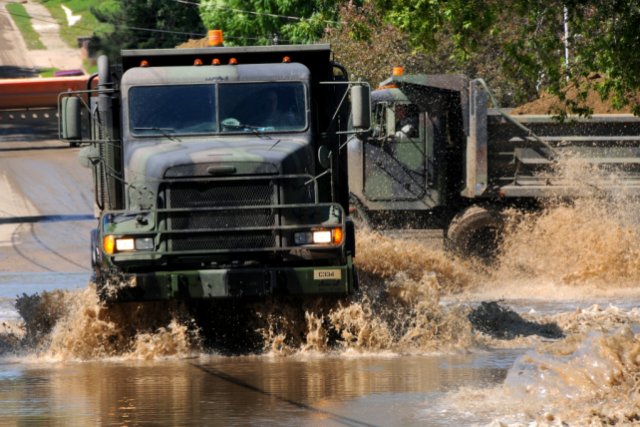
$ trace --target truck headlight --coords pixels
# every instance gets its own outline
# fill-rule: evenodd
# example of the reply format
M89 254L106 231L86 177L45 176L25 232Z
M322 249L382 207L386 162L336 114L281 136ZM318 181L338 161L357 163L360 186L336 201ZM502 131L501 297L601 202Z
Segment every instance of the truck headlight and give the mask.
M122 238L120 239L116 239L116 250L119 251L130 251L135 249L134 240L133 238Z
M342 228L335 228L331 230L321 230L309 232L300 232L294 234L294 240L296 245L312 244L331 244L340 245L343 241L344 237Z
M154 239L151 237L143 237L141 238L136 238L135 241L135 249L138 250L153 250L154 248Z
M331 231L327 230L324 230L320 231L314 231L313 234L313 242L316 243L331 243L332 241L332 235Z

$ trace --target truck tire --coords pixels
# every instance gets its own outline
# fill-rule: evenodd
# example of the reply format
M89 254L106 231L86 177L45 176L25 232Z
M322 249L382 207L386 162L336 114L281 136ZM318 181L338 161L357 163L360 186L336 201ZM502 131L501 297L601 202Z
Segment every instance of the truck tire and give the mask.
M498 209L490 207L475 205L467 208L455 216L448 228L446 238L446 246L462 256L474 257L486 262L490 262L494 260L498 253L500 239L504 226L504 219L501 213Z

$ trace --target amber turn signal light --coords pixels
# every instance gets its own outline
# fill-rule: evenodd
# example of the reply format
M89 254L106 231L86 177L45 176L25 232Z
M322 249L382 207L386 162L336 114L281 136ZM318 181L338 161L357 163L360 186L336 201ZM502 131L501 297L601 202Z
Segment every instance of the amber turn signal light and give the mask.
M333 232L334 244L336 245L340 245L343 241L344 236L341 228L334 228Z
M104 237L103 242L103 248L106 254L112 254L114 253L115 245L115 240L114 236L110 235L108 235Z

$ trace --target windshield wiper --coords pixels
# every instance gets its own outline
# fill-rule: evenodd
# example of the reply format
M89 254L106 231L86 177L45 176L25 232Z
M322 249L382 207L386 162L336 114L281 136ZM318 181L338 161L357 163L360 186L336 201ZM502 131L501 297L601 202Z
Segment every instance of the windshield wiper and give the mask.
M227 123L223 124L224 127L228 127L242 129L247 129L262 139L266 138L267 139L272 139L269 135L265 135L260 129L263 129L263 127L256 126L243 124L225 124Z
M134 127L134 130L155 130L160 132L165 136L171 140L181 142L179 139L173 137L167 132L165 131L174 131L174 128L169 128L149 127Z

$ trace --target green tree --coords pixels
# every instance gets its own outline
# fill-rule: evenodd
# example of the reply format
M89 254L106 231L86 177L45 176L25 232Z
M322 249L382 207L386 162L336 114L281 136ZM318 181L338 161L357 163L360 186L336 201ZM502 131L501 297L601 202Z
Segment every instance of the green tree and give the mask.
M392 67L403 66L405 73L442 74L465 74L472 78L483 77L493 89L502 107L515 106L534 99L537 94L536 79L521 73L517 63L506 55L500 42L513 35L516 26L505 21L503 32L498 36L482 40L474 51L469 53L463 58L457 57L451 33L446 26L435 34L433 43L419 50L415 49L411 34L401 30L386 20L384 15L374 3L368 2L359 8L351 3L342 3L339 7L339 19L343 24L328 28L322 41L331 43L337 60L344 65L354 78L362 78L375 87L391 75Z
M177 34L169 32L191 33L191 38L201 37L206 31L196 7L165 0L114 0L118 7L109 10L91 9L92 14L100 21L114 25L115 29L112 33L99 37L94 35L92 42L96 49L106 54L113 60L120 55L120 49L172 48L189 39L189 34ZM142 31L124 27L134 27L168 31L167 33Z
M229 0L222 2L218 0L204 0L201 4L200 8L202 19L208 29L223 29L225 45L262 45L296 43L309 43L321 38L327 25L331 26L335 24L338 18L337 0ZM273 16L267 16L267 14L301 18L297 19ZM244 13L238 11L250 11L258 14Z
M388 20L406 33L412 46L417 49L427 51L436 49L442 34L450 34L453 57L462 64L487 45L497 41L502 52L504 69L511 74L517 73L532 79L565 102L564 109L558 112L561 116L570 113L588 115L592 110L585 103L587 90L596 90L603 99L610 98L615 108L622 108L631 102L635 115L640 114L640 107L635 97L640 84L640 57L636 54L640 40L640 2L632 0L434 0L417 2L413 0L379 0L379 5ZM565 91L568 85L576 86L581 94L575 99L565 99ZM569 62L565 63L565 40L570 51ZM564 32L565 16L570 36L565 39ZM602 79L590 79L597 72Z

